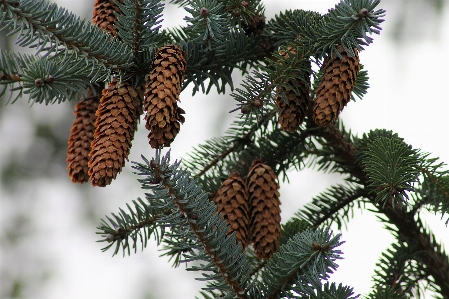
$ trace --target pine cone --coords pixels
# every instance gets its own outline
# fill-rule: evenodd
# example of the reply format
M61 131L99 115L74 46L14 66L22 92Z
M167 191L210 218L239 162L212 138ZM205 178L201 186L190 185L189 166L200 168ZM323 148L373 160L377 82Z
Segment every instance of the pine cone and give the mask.
M108 88L103 90L102 97L97 112L97 118L94 139L92 143L89 164L89 173L92 185L103 187L110 184L116 176L122 169L129 154L131 144L137 124L138 114L138 108L134 105L142 101L137 99L143 99L143 94L135 90L130 82L123 82L119 88L119 81L115 80L109 84Z
M278 250L281 231L280 220L281 222L280 209L280 195L278 191L279 186L276 181L278 177L270 167L259 160L254 160L247 176L246 183L248 190L250 206L250 216L251 220L250 229L255 251L257 258L268 259Z
M114 2L114 0L95 0L93 16L92 20L94 24L101 28L110 34L115 37L117 36L117 30L114 25L117 20L115 13L121 13L120 9Z
M218 190L214 199L214 200L217 205L217 212L221 214L230 227L228 234L235 232L236 238L243 248L244 249L248 244L249 238L248 234L249 218L248 211L249 213L248 196L245 184L239 174L233 172L228 179L224 181Z
M180 130L180 122L184 124L185 118L181 115L185 113L183 109L179 108L177 105L181 91L181 86L185 76L186 67L185 52L176 45L170 45L159 48L155 56L151 72L148 77L145 88L145 96L144 109L146 112L146 127L150 132L148 136L149 142L152 148L159 148L165 146L169 146Z
M313 109L313 119L317 125L323 126L328 124L337 118L340 113L349 101L351 93L354 87L358 73L360 69L359 58L357 50L354 48L355 56L351 58L341 45L336 48L340 53L343 59L340 59L335 53L324 65L324 70L323 77L316 91L316 100Z
M90 89L88 91L88 98L82 101L76 105L74 113L76 117L71 129L71 133L68 141L67 162L67 167L69 175L73 183L84 183L89 180L88 169L89 154L91 149L91 143L94 138L94 134L96 117L96 112L99 102L99 95L94 96Z
M295 132L299 129L300 124L304 121L309 106L310 98L310 78L311 72L304 72L297 75L303 77L286 82L296 87L300 94L296 94L292 89L281 87L276 88L278 94L284 92L288 100L288 105L281 96L276 96L276 104L279 110L279 123L284 131ZM280 51L281 56L288 58L288 53L284 51ZM288 49L291 53L296 54L296 49L289 47ZM310 62L307 62L307 69L311 69Z

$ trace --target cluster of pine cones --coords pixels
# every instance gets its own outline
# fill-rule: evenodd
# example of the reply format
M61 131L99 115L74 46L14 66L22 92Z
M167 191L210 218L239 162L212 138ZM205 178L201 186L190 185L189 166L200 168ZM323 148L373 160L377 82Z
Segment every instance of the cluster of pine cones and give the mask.
M280 213L279 186L277 183L277 177L271 167L256 159L253 162L247 176L246 180L243 180L239 174L235 173L231 174L222 184L215 195L214 200L217 205L217 210L228 224L230 227L228 235L234 232L238 243L245 249L248 245L253 244L257 258L268 259L278 250L281 231L280 223L281 219Z
M88 97L75 106L75 117L68 143L67 164L69 175L73 182L80 183L91 181L92 185L103 187L110 184L123 167L130 151L131 145L140 115L145 111L146 128L150 131L148 137L150 145L154 148L159 148L170 145L180 130L180 123L184 123L184 110L178 107L177 103L186 71L186 61L185 52L176 45L168 45L158 49L154 59L151 71L148 75L145 86L135 86L131 80L120 82L114 78L105 89L98 91L96 95L88 89ZM118 37L114 24L116 20L115 12L121 12L112 0L95 0L93 23L107 32L113 37Z
M326 58L322 67L323 75L317 90L315 91L316 97L312 110L312 117L315 123L320 126L325 126L337 119L337 117L350 100L351 93L355 85L356 79L360 69L358 51L354 49L355 56L350 56L341 45L336 48L341 55L341 59L337 54ZM298 89L297 93L290 89L279 87L277 93L283 92L286 96L287 102L279 95L276 99L276 104L278 108L279 124L284 131L293 132L297 131L308 113L310 98L310 72L305 72L302 74L298 74L298 78L289 83ZM296 50L290 46L287 50L292 54L296 54ZM279 51L283 57L288 57L287 51Z
M82 183L89 181L95 186L107 186L122 169L127 159L140 115L145 111L146 128L150 131L148 137L150 145L154 148L169 146L180 130L180 123L184 123L184 110L177 106L186 69L186 54L176 45L168 45L158 49L154 59L151 71L148 75L145 86L135 86L132 80L120 82L115 79L104 90L95 92L88 91L88 97L76 105L75 112L76 116L69 139L67 162L69 174L73 182ZM335 54L324 61L322 79L315 93L316 97L312 110L312 117L316 124L324 126L335 120L349 101L360 68L358 54L355 49L355 56L348 55L341 45L337 49L342 58ZM296 132L308 113L310 100L310 72L302 72L289 84L296 86L296 90L278 88L277 93L285 93L287 101L278 96L276 103L279 110L279 123L284 131ZM114 25L116 21L116 13L120 13L119 7L111 0L95 0L93 23L114 37L119 38L117 29ZM281 55L287 58L289 53L296 54L295 49L290 47L285 51L280 51ZM310 70L310 62L304 68Z

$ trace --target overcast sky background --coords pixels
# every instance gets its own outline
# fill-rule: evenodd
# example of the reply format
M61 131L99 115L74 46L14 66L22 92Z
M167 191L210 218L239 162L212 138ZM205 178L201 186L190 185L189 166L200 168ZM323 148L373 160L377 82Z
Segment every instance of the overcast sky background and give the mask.
M124 258L120 256L111 257L113 251L101 252L104 243L95 243L100 237L94 234L100 219L135 199L144 196L129 163L108 188L94 188L89 184L75 185L70 182L65 169L66 144L73 118L73 103L48 106L35 104L31 107L24 98L13 105L0 105L0 161L3 173L9 176L2 178L0 210L1 237L0 276L0 298L11 298L12 293L21 294L21 298L45 299L106 298L110 299L127 298L195 298L202 283L193 280L200 274L172 268L166 257L161 257L153 240L145 250ZM431 1L390 0L381 2L380 7L388 10L380 37L374 35L374 43L359 55L368 72L371 86L363 101L350 102L341 115L347 128L359 136L370 129L381 128L391 129L413 146L449 162L448 114L449 98L446 88L449 83L449 8L448 1L443 1L443 11L436 11ZM346 243L340 247L345 256L331 280L352 286L357 294L370 292L371 277L381 252L390 246L393 239L371 212L356 212L354 219L350 221L348 229L341 232ZM193 147L212 137L221 135L236 115L227 112L236 106L230 95L217 95L214 90L207 96L200 94L191 97L191 88L187 88L181 95L181 106L186 112L186 121L172 146L172 158L183 158ZM290 176L291 184L281 184L282 218L285 223L304 203L342 179L337 175L330 175L307 169ZM314 10L324 13L339 1L305 1L265 0L267 19L286 9ZM150 158L155 154L147 143L146 132L142 122L134 139L129 161L141 161L140 154ZM91 18L94 0L58 0L59 4L86 18ZM437 216L423 212L426 223L448 249L449 245L448 229ZM184 10L170 5L165 10L163 27L171 27L183 23ZM236 75L235 87L241 81Z

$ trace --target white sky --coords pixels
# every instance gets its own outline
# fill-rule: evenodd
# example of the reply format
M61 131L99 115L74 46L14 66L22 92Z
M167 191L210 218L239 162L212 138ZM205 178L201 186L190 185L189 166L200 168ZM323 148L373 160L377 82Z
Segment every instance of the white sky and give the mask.
M13 225L6 222L10 213L31 212L33 226L27 237L11 251L5 243L1 258L3 266L17 264L15 274L39 278L42 284L25 287L24 298L42 299L109 298L193 298L199 295L198 291L201 284L192 278L198 275L179 269L173 269L165 257L161 259L153 241L147 249L125 258L119 256L111 258L112 251L101 253L102 243L96 243L95 227L82 222L87 202L95 207L95 213L106 215L124 207L124 203L143 195L135 176L131 175L130 162L110 187L95 190L93 198L83 198L85 189L92 188L88 185L71 185L64 169L59 169L62 179L57 181L43 179L18 193L17 202L3 197L0 218L2 225ZM375 42L360 54L362 61L369 73L371 87L363 101L349 103L342 114L346 127L359 135L375 128L391 129L413 145L449 163L449 147L447 114L449 110L449 98L445 89L449 81L449 61L446 57L449 52L449 33L444 28L449 28L449 4L445 8L438 28L433 21L436 16L425 7L409 11L405 28L406 38L401 42L395 42L392 38L396 17L404 2L383 0L380 7L387 9L386 21L382 24L383 30L380 36L374 36ZM369 211L356 213L347 230L342 231L342 239L347 242L339 248L345 253L338 270L331 279L354 287L357 294L369 292L374 266L383 250L394 240ZM186 121L173 145L172 158L186 157L186 153L206 139L222 134L234 116L226 113L235 106L230 95L216 95L213 91L207 96L199 94L192 98L189 87L181 96L181 106L186 112ZM284 223L300 207L335 182L341 180L337 175L325 175L313 169L290 175L291 184L281 184L282 217ZM5 106L11 113L6 113L0 124L1 148L0 157L5 157L13 151L20 155L21 148L28 147L33 133L30 122L22 114L23 106ZM268 19L283 10L297 8L325 12L339 1L307 1L265 0ZM145 129L142 124L134 139L129 161L140 161L141 153L148 158L154 154L147 144ZM45 106L35 105L26 112L33 119L57 118L62 105ZM449 247L448 228L435 216L426 214L426 221L439 240ZM62 5L78 14L85 14L85 7L92 4L94 0L60 1ZM170 27L182 23L183 10L171 7L163 26ZM144 297L143 289L151 292L151 296Z

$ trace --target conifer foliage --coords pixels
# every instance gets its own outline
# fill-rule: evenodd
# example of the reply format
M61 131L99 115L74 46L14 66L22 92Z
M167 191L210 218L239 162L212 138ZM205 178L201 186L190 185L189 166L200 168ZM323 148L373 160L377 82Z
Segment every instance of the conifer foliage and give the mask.
M433 291L438 298L449 299L449 258L431 231L419 219L422 208L446 217L449 212L449 172L443 163L414 148L392 131L377 129L357 137L345 129L339 115L351 99L362 98L368 88L368 75L357 55L375 41L372 34L379 34L385 13L379 0L341 0L325 14L301 9L287 10L267 20L263 0L171 0L185 10L186 26L159 30L165 8L163 0L95 0L93 20L86 21L46 0L0 0L0 28L17 37L17 45L36 49L36 55L0 51L0 99L14 98L13 103L28 94L30 102L50 104L82 99L75 107L75 120L69 138L67 161L70 179L79 184L91 180L92 185L104 187L112 182L125 165L140 116L144 112L150 150L154 149L154 157L133 165L145 194L102 220L97 230L106 251L113 247L113 255L144 249L152 236L177 268L183 262L189 271L200 271L205 285L200 293L203 298L332 298L337 299L358 298L351 286L326 282L337 269L343 236L330 230L329 225L349 225L354 208L374 212L396 239L387 254L381 255L372 291L366 298L421 298L423 288ZM228 86L236 103L236 119L223 136L214 138L195 148L187 159L173 161L163 147L177 147L175 139L184 121L184 110L178 106L181 91L193 87L193 93L201 91L208 94L214 85L221 94ZM289 219L281 218L280 181L288 181L290 172L313 168L342 175L345 181L312 198ZM235 88L231 74L237 69L247 74L240 86ZM282 201L300 202L283 194Z

